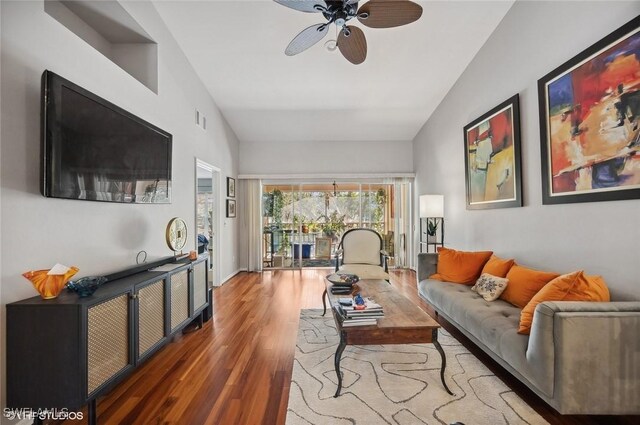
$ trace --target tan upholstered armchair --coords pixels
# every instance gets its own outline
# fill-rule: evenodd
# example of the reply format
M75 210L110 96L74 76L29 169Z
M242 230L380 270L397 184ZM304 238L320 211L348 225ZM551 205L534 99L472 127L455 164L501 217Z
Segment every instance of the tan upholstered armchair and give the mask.
M374 230L365 228L357 228L346 231L343 235L335 255L336 263L336 272L355 274L361 279L383 279L389 281L390 277L388 273L387 259L388 255L383 249L383 241L380 235Z

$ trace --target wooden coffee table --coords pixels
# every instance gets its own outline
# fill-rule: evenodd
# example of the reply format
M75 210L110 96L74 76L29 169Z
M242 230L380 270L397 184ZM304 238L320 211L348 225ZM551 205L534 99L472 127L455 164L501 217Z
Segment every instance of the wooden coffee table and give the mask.
M342 375L340 369L341 357L346 345L369 345L431 343L435 346L441 357L441 364L440 375L443 386L449 394L454 395L445 383L444 374L446 363L445 354L437 338L440 325L425 312L401 294L390 284L384 280L363 280L354 285L351 295L360 292L363 297L370 297L383 307L385 317L378 320L376 325L349 327L342 327L337 317L337 313L333 306L338 302L338 298L350 296L349 294L332 294L330 288L334 285L325 279L326 286L323 294L324 316L326 312L325 296L328 299L340 339L335 355L334 361L338 382L338 386L334 397L339 397L342 387Z

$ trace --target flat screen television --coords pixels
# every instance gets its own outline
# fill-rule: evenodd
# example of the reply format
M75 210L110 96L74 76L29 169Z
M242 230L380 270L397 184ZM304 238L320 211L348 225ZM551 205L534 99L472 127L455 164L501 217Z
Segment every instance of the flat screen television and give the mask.
M42 90L42 168L41 193L47 197L125 203L171 203L172 135L48 70L43 73Z

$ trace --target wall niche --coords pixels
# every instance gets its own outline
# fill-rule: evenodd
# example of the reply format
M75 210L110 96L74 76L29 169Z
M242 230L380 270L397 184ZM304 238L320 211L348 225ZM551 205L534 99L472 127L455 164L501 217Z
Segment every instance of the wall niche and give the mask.
M156 94L158 93L158 45L123 7L116 0L100 1L78 0L74 1L56 0L44 1L44 11L71 31Z

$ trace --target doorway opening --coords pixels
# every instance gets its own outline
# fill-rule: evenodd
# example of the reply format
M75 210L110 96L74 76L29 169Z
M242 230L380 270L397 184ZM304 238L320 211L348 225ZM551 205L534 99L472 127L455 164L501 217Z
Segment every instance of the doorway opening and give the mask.
M221 206L218 201L220 198L220 170L210 164L196 158L195 171L196 186L195 201L195 221L196 249L199 255L207 254L209 271L208 269L209 286L216 286L220 284L220 267L219 242L220 210Z

